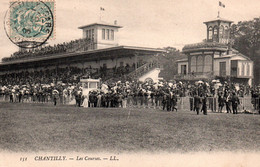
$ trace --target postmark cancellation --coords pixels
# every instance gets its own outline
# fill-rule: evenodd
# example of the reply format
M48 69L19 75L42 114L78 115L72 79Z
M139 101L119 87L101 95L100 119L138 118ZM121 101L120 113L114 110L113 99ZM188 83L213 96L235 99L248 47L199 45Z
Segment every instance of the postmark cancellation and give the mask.
M5 16L5 27L6 33L9 39L14 43L20 47L29 48L37 47L45 43L49 39L55 39L55 0L46 0L42 1L36 0L18 0L16 1L10 1L10 6Z

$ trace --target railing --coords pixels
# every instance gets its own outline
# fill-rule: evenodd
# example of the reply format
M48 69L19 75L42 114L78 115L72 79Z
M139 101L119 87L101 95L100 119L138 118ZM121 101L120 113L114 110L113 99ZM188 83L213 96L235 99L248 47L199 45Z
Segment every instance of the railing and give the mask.
M115 78L111 78L105 81L105 82L110 83L115 82L119 80L136 80L141 76L150 71L156 68L161 68L160 64L155 60L148 62L139 67L135 70L127 74L122 77Z
M135 96L129 95L126 99L126 106L129 107L140 107L157 108L162 109L163 107L163 96L155 97L151 98L150 96L145 97L143 96ZM243 113L260 114L260 111L259 106L260 108L259 98L252 98L248 96L244 97L239 97L240 103L238 106L238 112ZM50 94L38 96L36 94L34 95L23 95L20 99L19 96L15 94L13 97L13 102L34 103L49 103L53 102L53 96ZM185 97L178 97L177 103L177 107L179 111L194 111L194 98L192 97L187 96ZM217 97L208 97L207 100L207 110L213 112L220 112ZM72 94L68 95L66 95L60 94L58 98L58 103L65 104L74 104L75 106L75 101L73 102L74 97ZM5 94L0 93L0 102L10 102L10 97L9 93ZM227 111L226 105L228 104L229 106L228 108L232 111L232 106L231 102L227 103L226 102L222 109L221 113L226 113Z
M203 79L210 79L214 77L213 72L195 72L197 73L189 74L184 75L186 74L179 74L174 76L174 79L181 79L188 80Z
M256 114L254 113L259 113L259 98L252 98L248 96L244 97L240 97L239 100L240 100L240 104L238 106L238 111L242 113L251 113ZM194 110L194 101L193 97L180 97L180 101L178 105L180 109L187 110ZM217 97L208 97L207 100L207 110L210 111L215 112L219 112L219 108L218 101ZM227 112L226 104L225 102L224 108L223 106L222 112ZM232 106L230 101L228 104L231 111L232 113Z
M141 66L134 71L128 74L127 76L128 78L132 78L136 79L141 76L150 71L156 68L160 68L160 66L158 62L154 61L153 62L149 62Z

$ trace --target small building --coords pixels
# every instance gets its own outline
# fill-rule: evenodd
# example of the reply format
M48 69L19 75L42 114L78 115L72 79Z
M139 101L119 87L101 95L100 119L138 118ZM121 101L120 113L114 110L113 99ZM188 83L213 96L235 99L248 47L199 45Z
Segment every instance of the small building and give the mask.
M94 43L94 48L92 49L101 49L118 46L118 39L116 33L117 33L119 28L122 28L122 26L117 25L117 24L116 20L114 24L104 23L106 22L101 22L90 24L84 26L80 26L79 29L82 29L83 33L83 38L88 38L92 39Z
M178 75L175 76L175 79L184 80L209 80L217 78L227 80L234 82L242 83L252 85L253 75L253 61L248 57L240 53L234 49L230 45L230 27L233 22L219 17L210 21L204 22L207 27L207 37L206 41L200 43L185 45L182 52L189 58L177 61L178 67Z

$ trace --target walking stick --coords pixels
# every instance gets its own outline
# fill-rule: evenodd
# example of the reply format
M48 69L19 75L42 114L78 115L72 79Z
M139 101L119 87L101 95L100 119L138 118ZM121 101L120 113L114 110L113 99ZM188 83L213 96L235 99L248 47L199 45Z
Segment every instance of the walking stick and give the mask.
M130 116L131 110L129 109L127 120L128 120Z

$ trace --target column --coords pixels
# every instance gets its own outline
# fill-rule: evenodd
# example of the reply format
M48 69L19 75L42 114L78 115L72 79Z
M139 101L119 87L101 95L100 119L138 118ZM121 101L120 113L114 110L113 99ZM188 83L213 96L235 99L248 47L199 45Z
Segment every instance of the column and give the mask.
M202 69L202 73L204 74L205 60L205 55L203 51L202 54L202 59L203 61L202 66L203 64Z
M137 61L138 53L133 54L135 55L135 71L137 68Z
M212 70L211 68L212 72L212 75L214 75L214 53L213 51L212 58Z
M187 54L188 60L188 74L192 73L191 72L191 59L190 54Z

